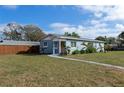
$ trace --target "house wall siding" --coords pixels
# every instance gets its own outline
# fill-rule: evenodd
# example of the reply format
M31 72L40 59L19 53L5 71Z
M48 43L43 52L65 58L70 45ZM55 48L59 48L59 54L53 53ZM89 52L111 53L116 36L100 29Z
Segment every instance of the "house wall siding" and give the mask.
M48 54L52 54L53 52L53 41L49 40L42 40L40 43L40 53ZM48 43L48 47L44 47L43 45L45 41L46 42Z
M38 54L39 52L39 46L25 45L0 45L0 53L1 55L6 54L20 54L31 53L35 54L34 53Z
M0 52L1 56L3 54L16 54L31 53L36 54L37 53L38 55L39 51L39 48L40 42L26 41L21 41L7 40L2 40L4 41L0 42Z
M80 44L84 43L82 42L84 41L75 41L76 43L76 47L71 47L71 44L72 40L67 40L66 43L66 48L67 46L70 47L70 51L71 49L70 53L71 53L75 50L78 49L76 50L81 50L83 47L85 50L85 46Z
M66 48L67 46L70 47L70 53L71 53L75 50L77 49L78 50L84 49L85 51L86 47L86 46L82 45L82 43L88 44L88 42L86 41L75 41L76 43L76 47L71 47L71 42L74 40L67 40L66 43ZM97 49L97 52L100 52L101 48L102 45L102 49L104 52L104 43L93 42L93 46ZM101 43L101 47L100 45Z
M56 42L60 43L57 41L61 41L61 39L59 40L60 39L57 39L53 40L42 40L40 43L40 53L43 54L56 54L55 51L52 50L56 50L59 51L59 44L58 47L56 49L53 47L53 43ZM74 40L64 40L66 43L66 47L70 47L70 52L71 54L74 50L78 49L76 50L81 50L82 49L86 50L87 47L84 45L83 44L83 43L88 44L88 41L84 41L78 40L80 41ZM90 41L93 42L93 46L97 49L97 52L100 52L101 48L102 45L102 49L104 52L104 43L100 42L102 43L98 42L96 42ZM72 42L75 41L76 43L76 47L72 47L71 45L71 41ZM43 47L44 42L47 42L48 43L48 47L43 48L45 47Z

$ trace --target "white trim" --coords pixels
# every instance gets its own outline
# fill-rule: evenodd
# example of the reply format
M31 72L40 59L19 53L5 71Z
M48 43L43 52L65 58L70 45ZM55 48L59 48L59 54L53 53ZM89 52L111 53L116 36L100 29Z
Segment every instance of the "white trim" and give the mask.
M43 47L44 47L48 47L48 42L46 41L43 42ZM44 43L47 43L47 45L45 46L44 45Z
M71 47L75 47L77 46L77 42L75 41L71 41ZM73 45L74 46L72 46L72 45Z
M58 48L59 45L58 44L56 48L55 46L54 44L56 44L54 43L59 41L53 41L53 54L56 55L55 50L55 49L59 49ZM59 53L58 52L58 54L59 54Z
M8 40L3 40L3 42L0 42L0 45L31 45L35 46L40 45L40 42L28 41L20 41Z
M80 38L70 37L64 36L60 36L59 39L63 39L64 41L64 39L69 40L67 39L72 40L81 41L94 42L104 43L104 41L97 40L85 38Z
M61 52L61 41L59 41L59 55Z

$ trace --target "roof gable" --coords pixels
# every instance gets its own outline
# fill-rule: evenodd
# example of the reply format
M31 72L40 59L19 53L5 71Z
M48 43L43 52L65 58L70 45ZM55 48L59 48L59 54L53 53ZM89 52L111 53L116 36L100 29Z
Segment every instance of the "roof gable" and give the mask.
M57 36L53 34L48 34L47 36L42 39L45 40L54 40L52 39L57 38Z

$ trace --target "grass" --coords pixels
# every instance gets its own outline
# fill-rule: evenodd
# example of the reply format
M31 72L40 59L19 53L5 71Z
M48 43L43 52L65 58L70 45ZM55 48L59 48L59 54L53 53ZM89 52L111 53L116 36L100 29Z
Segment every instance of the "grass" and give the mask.
M26 86L31 87L29 86L38 87L59 87L57 86L66 87L70 87L74 86L78 87L87 86L124 86L124 71L119 70L115 69L111 69L106 67L93 65L79 62L63 60L61 59L51 58L47 56L43 55L3 55L5 56L0 56L0 86L17 86L22 87Z
M68 57L80 59L86 60L99 62L104 63L115 65L122 66L124 66L124 51L111 51L113 52L101 53L96 53L84 54L70 55L66 56Z

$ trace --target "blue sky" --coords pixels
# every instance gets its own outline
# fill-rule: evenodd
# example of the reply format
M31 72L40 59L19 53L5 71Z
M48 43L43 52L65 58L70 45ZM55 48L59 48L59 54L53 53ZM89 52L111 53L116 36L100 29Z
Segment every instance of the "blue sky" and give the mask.
M82 15L77 9L72 6L66 6L68 7L64 6L18 6L16 9L14 8L9 7L5 6L6 7L1 6L0 9L0 20L1 18L0 23L2 24L10 22L15 22L23 24L35 24L46 30L52 30L49 27L50 24L53 23L59 22L64 23L73 24L77 25L82 23L82 20L88 20L87 15L83 16Z
M35 5L37 6L0 6L0 30L2 30L7 23L14 22L24 25L29 24L34 24L38 26L42 29L47 33L53 33L62 34L65 32L77 32L81 37L90 38L94 38L100 35L105 36L117 36L124 28L124 8L121 6L39 6Z

